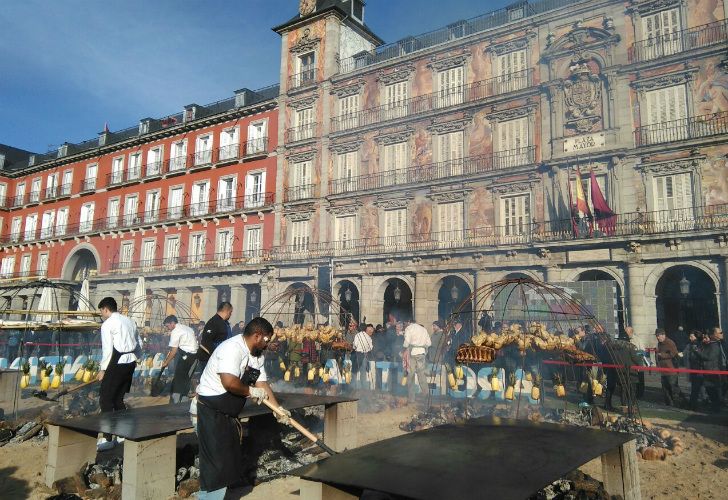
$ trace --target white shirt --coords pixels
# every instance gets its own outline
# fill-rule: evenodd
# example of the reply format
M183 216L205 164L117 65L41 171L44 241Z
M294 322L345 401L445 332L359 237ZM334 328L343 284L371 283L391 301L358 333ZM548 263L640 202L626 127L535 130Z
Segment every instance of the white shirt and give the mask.
M242 335L237 335L221 343L213 352L204 370L196 390L200 396L214 396L223 394L227 392L221 382L220 373L226 373L241 378L247 367L261 370L257 382L267 382L263 356L253 357Z
M406 348L411 347L411 355L417 355L426 354L427 350L431 345L431 339L427 330L422 326L413 322L404 330L404 342L403 347Z
M141 356L142 341L138 334L135 323L127 317L117 312L113 312L109 318L104 321L101 327L102 353L102 360L100 364L100 370L106 370L111 360L114 348L119 352L125 352L134 351L133 353L123 354L119 359L118 363L121 364L131 363L137 361Z
M354 351L364 353L370 352L373 348L373 343L371 338L366 332L362 331L357 333L354 339L353 343L353 347Z
M183 324L177 323L174 329L170 333L170 338L169 347L176 347L183 351L193 354L197 352L198 348L198 343L195 337L194 331L189 327Z

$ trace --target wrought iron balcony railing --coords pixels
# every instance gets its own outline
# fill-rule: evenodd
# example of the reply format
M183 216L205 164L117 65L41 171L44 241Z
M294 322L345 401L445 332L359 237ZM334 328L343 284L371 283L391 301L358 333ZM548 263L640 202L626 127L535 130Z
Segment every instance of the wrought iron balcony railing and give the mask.
M8 244L19 243L21 239L25 242L71 237L96 232L152 225L218 215L225 215L235 212L252 212L264 210L272 206L274 202L275 193L269 192L261 192L223 200L210 200L199 203L193 203L139 212L118 215L81 222L77 224L65 224L41 229L40 233L35 229L31 233L24 230L9 234L0 236L0 244Z
M18 194L13 197L13 200L12 204L13 208L16 208L22 206L26 204L27 196L26 194Z
M687 140L718 135L728 134L728 111L723 112L701 115L683 119L642 126L635 129L635 142L637 146L643 146Z
M463 176L467 177L491 171L535 163L535 146L528 147L482 155L474 156L400 169L380 172L341 179L334 179L329 182L329 194L332 195L385 188L390 186L404 184L425 183L440 179L459 177Z
M268 137L262 137L255 139L251 139L247 141L243 144L244 148L244 152L243 153L245 157L249 157L259 155L267 154L269 150Z
M34 203L38 203L40 202L41 194L40 190L36 191L31 191L29 194L29 203L33 204Z
M728 20L724 19L716 22L671 33L633 43L629 51L629 59L631 63L652 60L695 49L722 43L728 43Z
M67 184L62 184L60 187L60 196L70 196L72 193L72 183L65 183Z
M534 85L534 74L532 68L517 72L455 87L447 90L414 97L390 104L386 104L353 113L331 117L331 132L340 132L354 128L367 126L435 110L448 108L462 104L476 102L490 97L524 89Z
M286 132L286 142L291 143L313 139L313 138L317 137L318 123L309 123L307 124L301 125L287 129Z
M452 23L446 27L433 31L415 36L411 36L396 42L380 46L369 52L363 51L342 60L339 66L339 73L348 73L375 64L421 51L431 47L450 42L474 34L489 30L513 22L518 21L559 8L581 2L581 0L542 0L540 1L529 1L515 2L508 6L473 18Z
M11 200L8 196L0 196L0 210L4 210L8 209L12 207L12 203Z
M289 90L293 90L313 85L315 85L317 72L316 68L312 67L308 67L300 72L289 77L288 86Z
M238 251L231 251L212 253L204 253L148 259L134 259L129 261L115 260L111 263L110 274L122 274L141 271L172 271L180 269L199 269L225 267L236 265L247 265L258 264L270 259L269 253L260 250Z
M212 163L213 155L213 149L207 149L205 150L201 150L193 153L193 158L192 167L203 166L209 165Z
M47 186L44 192L44 201L51 200L57 198L59 195L59 186L56 185L52 186Z
M318 196L317 184L304 184L306 185L293 186L287 187L284 191L284 201L287 202L297 201L314 198Z
M85 192L92 191L96 189L96 178L94 177L95 178L90 178L84 179L81 181L80 192Z

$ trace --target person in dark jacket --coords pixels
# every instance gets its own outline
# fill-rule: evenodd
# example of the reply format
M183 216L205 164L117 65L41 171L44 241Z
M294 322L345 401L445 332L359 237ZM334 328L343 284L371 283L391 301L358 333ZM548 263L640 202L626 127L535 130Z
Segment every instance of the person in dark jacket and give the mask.
M683 352L683 361L685 368L696 370L702 369L702 361L700 357L700 352L702 348L703 338L703 334L697 330L692 330L688 337L689 341ZM698 373L690 373L689 378L691 385L689 408L694 411L697 410L700 393L704 383L703 375Z
M216 314L208 320L203 329L199 345L198 358L203 370L215 348L221 343L231 337L232 331L229 321L233 311L233 307L230 302L221 302L218 307Z
M723 347L723 334L722 329L718 327L714 327L709 337L705 337L703 347L699 354L704 370L712 370L717 371L726 370L728 363L725 351ZM711 411L716 412L720 412L721 400L722 377L719 375L704 375L704 383L706 390L711 402Z
M678 357L678 350L674 342L667 337L664 329L658 328L655 333L658 342L656 355L657 359L657 366L660 368L667 368L671 369L676 368L674 360ZM677 399L682 399L683 397L678 384L678 377L676 373L667 373L663 372L661 375L661 381L665 404L669 406L674 406Z
M634 366L641 366L643 362L634 345L627 341L615 340L609 340L606 336L602 336L605 342L600 359L606 363L620 366L622 368L609 368L604 370L607 376L607 392L605 406L606 410L613 410L612 399L618 385L620 388L620 400L621 404L631 409L635 403L640 372L630 369Z

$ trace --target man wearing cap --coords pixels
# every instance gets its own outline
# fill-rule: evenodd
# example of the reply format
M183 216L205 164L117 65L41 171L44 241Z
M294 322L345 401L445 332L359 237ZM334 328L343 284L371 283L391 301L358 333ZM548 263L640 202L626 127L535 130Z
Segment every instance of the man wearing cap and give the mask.
M245 327L242 335L237 335L223 342L215 349L206 366L197 389L197 395L191 406L191 413L196 407L200 465L200 486L199 499L224 499L227 487L242 482L244 471L241 426L237 418L249 398L259 404L267 399L281 411L275 415L278 423L290 424L290 412L280 407L268 383L264 365L263 352L273 334L273 327L266 319L258 317L251 320Z
M170 403L178 403L185 400L190 389L192 375L196 367L197 361L196 354L198 350L198 343L195 337L194 331L189 327L180 323L175 315L171 315L166 317L163 323L164 327L170 332L170 337L169 346L171 349L166 358L162 364L162 369L168 366L174 358L176 359L174 376L172 382L172 386L170 398Z

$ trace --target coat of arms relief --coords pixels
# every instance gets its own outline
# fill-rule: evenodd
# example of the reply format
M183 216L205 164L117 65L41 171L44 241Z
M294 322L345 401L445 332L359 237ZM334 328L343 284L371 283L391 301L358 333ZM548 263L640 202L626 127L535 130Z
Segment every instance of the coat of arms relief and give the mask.
M575 63L570 67L571 75L569 79L565 81L563 86L566 118L566 128L577 134L586 134L600 129L602 118L601 82L599 76L593 73L585 61L580 61Z

